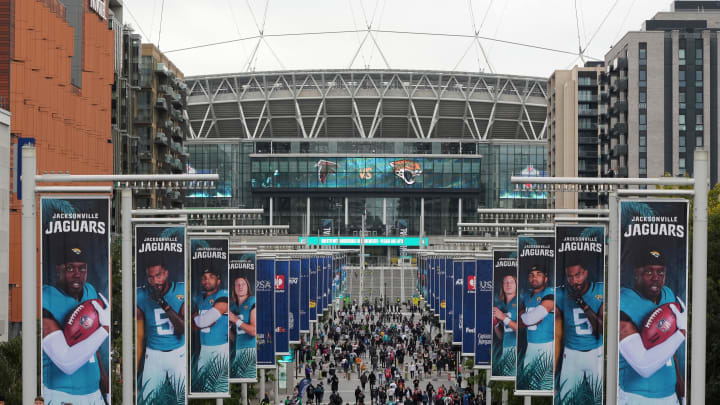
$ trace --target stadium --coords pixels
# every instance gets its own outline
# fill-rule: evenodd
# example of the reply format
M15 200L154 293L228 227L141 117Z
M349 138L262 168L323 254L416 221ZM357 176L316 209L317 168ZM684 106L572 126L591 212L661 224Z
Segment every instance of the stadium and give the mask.
M495 74L396 70L318 70L245 73L188 77L188 110L193 139L188 140L190 159L188 170L195 173L219 172L221 180L212 191L187 195L186 206L265 207L264 223L289 225L289 237L327 235L358 236L363 214L367 213L366 227L372 236L404 236L417 243L418 238L458 234L457 223L474 221L477 207L545 207L547 195L516 192L510 182L510 175L542 175L546 166L546 79ZM397 256L399 242L370 251L372 256Z

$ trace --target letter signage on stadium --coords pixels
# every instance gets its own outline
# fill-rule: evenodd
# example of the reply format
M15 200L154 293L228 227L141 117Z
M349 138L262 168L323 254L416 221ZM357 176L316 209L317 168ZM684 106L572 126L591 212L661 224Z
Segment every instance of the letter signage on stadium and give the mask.
M622 404L641 403L685 403L687 359L686 355L688 334L687 325L688 241L688 201L675 199L634 199L619 201L620 230L620 252L619 256L620 288L618 402Z

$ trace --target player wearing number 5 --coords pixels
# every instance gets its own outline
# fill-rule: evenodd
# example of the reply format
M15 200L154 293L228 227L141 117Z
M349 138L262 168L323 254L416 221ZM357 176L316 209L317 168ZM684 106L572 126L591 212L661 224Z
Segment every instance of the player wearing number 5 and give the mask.
M584 384L590 387L602 386L603 358L603 320L602 322L604 287L603 283L593 282L588 279L588 264L583 262L583 254L579 252L566 254L564 274L566 279L565 285L556 288L556 306L555 310L556 338L555 365L559 373L559 404L574 403L570 393L580 392L579 385ZM562 353L562 362L557 361Z
M662 245L662 241L654 241L646 239L639 242L644 246L634 246L632 259L634 274L633 288L621 288L620 296L620 351L618 404L635 404L672 405L684 401L684 382L677 361L677 351L686 339L687 317L683 303L666 284L666 254L670 249Z
M198 373L211 364L222 363L227 370L229 360L228 343L228 330L226 326L228 322L228 290L220 288L222 279L219 271L207 265L202 271L201 284L203 292L193 298L193 305L192 326L194 330L199 330L200 340L200 352L198 357L193 359L197 364ZM227 387L220 387L219 391L226 391ZM227 385L227 379L222 383Z
M146 400L154 395L158 388L166 384L166 380L173 386L176 392L185 391L185 320L185 287L183 282L171 282L168 277L168 270L162 259L162 253L155 253L152 258L147 258L145 272L148 285L138 288L136 306L137 326L137 335L138 375L142 375L139 391L144 394L141 399ZM140 360L144 350L144 363L141 368Z

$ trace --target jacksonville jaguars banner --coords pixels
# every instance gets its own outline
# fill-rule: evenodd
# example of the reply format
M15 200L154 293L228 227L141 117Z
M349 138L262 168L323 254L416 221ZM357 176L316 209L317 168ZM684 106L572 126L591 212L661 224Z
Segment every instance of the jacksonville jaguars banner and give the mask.
M318 304L318 256L313 256L309 258L310 272L310 281L309 292L310 294L308 308L309 306L309 322L316 323L318 318L317 314Z
M448 258L446 263L446 276L444 281L446 294L446 312L445 333L453 333L454 315L453 303L454 283L454 269L455 265L453 259Z
M453 296L454 294L453 310L454 322L452 326L452 344L458 346L462 346L463 320L464 320L462 312L463 308L463 261L459 260L454 260L453 277Z
M493 260L489 258L476 259L475 300L475 337L474 368L489 368L491 359L492 328L493 298Z
M135 229L136 309L137 401L138 405L164 403L170 398L177 403L186 403L187 362L185 340L187 318L185 278L186 274L186 246L185 239L186 231L184 226L138 225Z
M275 295L274 291L275 275L275 257L266 255L258 255L256 259L257 277L256 281L257 327L256 335L257 351L257 368L275 368Z
M520 293L517 347L517 364L516 395L552 395L554 374L554 288L555 248L554 237L532 236L518 236L518 252L517 277Z
M497 381L515 381L516 369L516 346L518 322L517 313L518 301L517 292L517 252L496 250L493 254L493 314L492 323L493 329L492 352L492 366L491 379Z
M229 253L229 270L230 304L228 313L230 348L230 383L257 382L257 352L256 341L257 327L256 278L256 255L254 251L239 251Z
M301 262L300 289L300 329L301 333L309 333L310 329L310 306L309 308L310 300L310 257L302 257Z
M605 231L604 226L568 225L557 225L556 230L556 251L555 328L556 354L555 405L569 405L579 403L603 403L603 326Z
M686 366L687 314L686 310L688 267L688 201L674 199L655 200L628 199L620 201L620 288L618 404L650 403L663 404L684 404L686 399Z
M42 293L41 297L42 317L41 327L42 375L42 394L47 403L110 404L110 358L109 351L110 321L110 276L109 199L98 197L42 197L41 202L41 224L40 245Z
M289 297L288 290L289 266L290 262L288 258L278 258L275 262L275 279L274 284L275 310L274 314L275 322L275 356L289 355L289 334L288 330L289 324Z
M229 243L228 239L212 239L190 238L190 290L191 294L190 339L190 397L206 397L229 396L229 374L230 370L229 355L229 294L228 287Z
M299 258L293 258L290 262L288 289L289 302L288 321L288 331L290 344L300 344L300 330L299 326L300 314L300 282L301 262Z
M476 300L475 296L476 290L476 260L472 258L462 262L463 270L463 277L462 312L463 319L462 328L462 342L461 356L470 357L474 356L475 350L474 346L475 342L475 310Z

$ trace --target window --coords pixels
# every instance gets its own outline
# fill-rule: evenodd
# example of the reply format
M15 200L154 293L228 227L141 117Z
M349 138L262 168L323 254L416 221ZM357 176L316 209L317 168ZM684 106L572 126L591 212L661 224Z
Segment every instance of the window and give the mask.
M679 108L682 110L686 109L686 93L684 92L680 92L679 95Z
M695 126L695 130L698 131L703 131L704 129L704 125L703 114L697 114L696 117Z
M640 114L639 117L639 128L642 132L642 130L647 130L647 115L645 114Z
M703 43L702 39L697 39L696 41L695 56L696 59L695 64L699 66L703 65Z
M686 73L684 70L680 70L679 73L679 86L682 87L686 87Z
M703 71L701 70L699 70L695 72L696 82L696 86L701 87L703 86Z
M685 136L681 136L678 138L679 144L679 152L681 152L682 153L686 151L686 140Z
M679 130L686 130L686 118L685 114L680 114L679 117Z
M593 101L592 98L592 91L588 90L580 90L578 93L578 97L579 101Z
M640 45L639 51L639 55L640 65L646 65L647 63L647 53L646 44L642 43Z
M639 81L642 82L646 82L647 80L647 71L643 70L639 71ZM647 87L645 86L647 85L643 86L641 83L641 87Z
M639 94L639 104L638 108L641 109L647 109L647 94L645 91L641 91Z
M696 95L696 109L703 109L703 103L704 101L703 96L703 92L701 91L699 91L695 93Z
M696 136L696 145L695 143L696 148L700 148L703 147L704 142L704 138L702 134Z
M640 158L639 161L639 168L644 169L648 168L647 167L647 159L645 158Z
M679 64L681 65L685 65L686 61L686 53L684 48L681 48L680 47L678 57L679 55Z
M686 170L685 169L685 158L679 158L679 169L682 171Z

